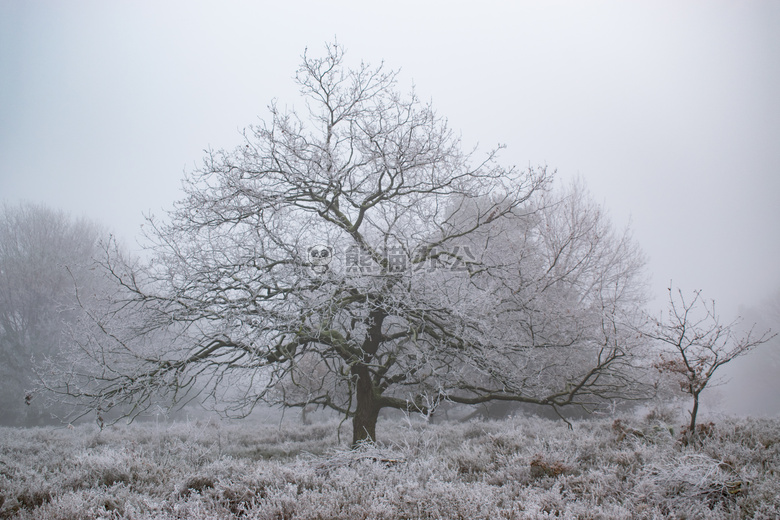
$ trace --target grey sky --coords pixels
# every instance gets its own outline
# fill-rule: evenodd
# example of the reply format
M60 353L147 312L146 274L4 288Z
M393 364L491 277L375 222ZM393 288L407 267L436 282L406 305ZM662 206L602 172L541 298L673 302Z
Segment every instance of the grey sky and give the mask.
M544 163L558 170L561 180L580 175L620 227L631 219L635 236L650 259L654 292L660 299L670 278L686 289L699 288L722 303L724 312L735 312L737 303L752 304L780 284L780 99L780 3L708 1L586 2L358 2L165 2L93 1L31 2L0 0L0 199L37 201L100 221L131 244L146 213L161 214L177 197L183 172L201 159L204 147L231 148L240 143L239 130L265 116L269 101L301 105L292 77L306 46L316 53L335 36L348 50L350 57L402 69L401 81L411 85L462 133L465 145L507 143L502 161L522 165Z

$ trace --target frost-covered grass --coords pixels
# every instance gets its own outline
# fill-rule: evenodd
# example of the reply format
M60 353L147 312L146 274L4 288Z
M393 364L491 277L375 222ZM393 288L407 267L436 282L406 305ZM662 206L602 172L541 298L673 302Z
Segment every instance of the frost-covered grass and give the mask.
M72 429L0 429L0 518L49 519L129 518L136 519L408 519L415 518L450 519L548 518L608 519L649 518L780 518L780 419L724 419L713 427L699 445L682 446L677 426L658 419L624 417L576 422L572 431L563 423L533 417L497 422L445 423L433 425L385 421L379 425L383 443L349 452L347 425L343 425L341 443L336 438L337 422L307 426L295 423L261 426L248 423L194 422L163 427L136 424L102 430L83 425Z

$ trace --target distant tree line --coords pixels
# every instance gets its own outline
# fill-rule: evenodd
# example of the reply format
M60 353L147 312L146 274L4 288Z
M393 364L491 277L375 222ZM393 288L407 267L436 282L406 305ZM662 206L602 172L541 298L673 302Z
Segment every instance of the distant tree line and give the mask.
M97 224L83 219L74 219L65 213L37 204L23 203L16 205L4 204L0 209L0 424L9 426L38 425L53 422L52 412L65 410L44 407L44 397L34 393L39 379L34 367L47 361L58 360L65 347L80 310L77 300L77 287L85 296L98 290L102 276L94 268L93 259L104 231Z

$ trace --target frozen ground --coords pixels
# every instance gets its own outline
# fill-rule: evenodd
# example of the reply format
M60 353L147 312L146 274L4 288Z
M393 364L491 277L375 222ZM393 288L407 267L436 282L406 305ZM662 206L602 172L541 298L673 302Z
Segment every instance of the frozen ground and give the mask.
M680 445L678 423L653 413L645 418L597 419L576 422L572 431L564 423L529 417L495 422L425 424L405 421L379 423L382 444L355 451L346 450L351 433L345 423L337 440L338 421L307 426L288 421L281 426L205 421L168 425L142 424L109 427L99 432L94 426L54 429L0 429L0 518L51 519L129 518L136 519L417 519L575 518L579 519L678 518L695 519L780 518L780 419L723 419L710 429L699 447Z

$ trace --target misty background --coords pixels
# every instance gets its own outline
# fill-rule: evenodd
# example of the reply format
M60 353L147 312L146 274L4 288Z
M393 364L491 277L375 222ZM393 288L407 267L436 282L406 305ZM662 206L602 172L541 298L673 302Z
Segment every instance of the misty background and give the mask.
M37 202L105 225L131 250L137 250L145 214L161 215L178 199L182 175L202 159L204 148L232 148L242 143L241 129L266 116L270 100L303 108L292 79L305 47L318 54L334 37L348 49L348 61L385 62L390 69L401 69L402 87L412 87L461 133L465 146L507 144L500 162L522 166L545 164L557 170L559 181L582 178L596 200L603 203L618 228L629 225L648 257L653 309L661 309L670 279L685 291L701 289L706 297L715 299L725 322L741 314L756 321L767 300L780 292L780 97L780 4L774 1L650 2L418 2L370 3L351 1L315 2L4 2L0 2L0 200L10 203ZM754 402L757 366L777 379L777 341L734 363L720 404L731 411L777 413L777 396L763 393L761 407Z

